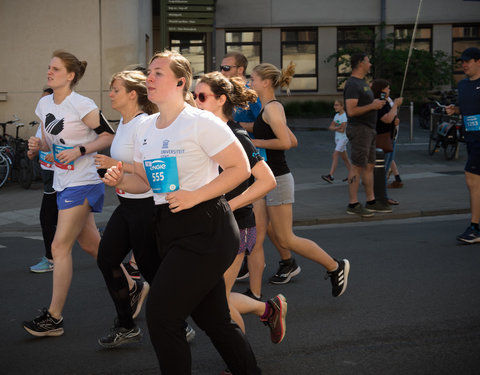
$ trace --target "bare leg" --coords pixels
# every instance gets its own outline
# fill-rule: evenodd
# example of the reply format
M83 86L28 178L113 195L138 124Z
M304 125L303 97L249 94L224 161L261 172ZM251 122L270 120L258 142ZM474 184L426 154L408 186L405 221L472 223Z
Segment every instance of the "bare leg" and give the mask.
M349 173L350 173L351 165L346 151L345 151L341 153L341 155L342 159Z
M255 215L256 229L256 243L251 253L247 258L249 273L249 280L250 290L257 296L261 296L262 280L265 264L264 250L263 245L267 231L268 218L267 213L266 204L264 199L260 199L253 203L253 210Z
M366 167L362 169L361 174L362 182L365 188L366 197L367 201L370 201L375 199L374 190L374 172L373 174L375 164L367 164L367 166Z
M358 191L360 179L361 172L363 168L355 165L352 165L352 167L349 172L349 178L348 176L349 186L349 203L352 204L359 202L358 197Z
M235 259L229 268L225 271L224 276L226 290L226 294L229 306L231 319L234 320L241 329L244 334L245 332L245 325L240 313L237 309L234 304L231 303L230 298L231 294L231 290L234 284L240 270L244 257L244 253L238 254ZM248 299L250 297L244 296Z
M284 205L272 206L267 207L269 215L275 235L281 247L287 248L296 253L324 266L329 271L335 270L337 267L337 262L314 242L308 239L302 238L295 235L292 230L292 204L282 204Z
M471 215L471 223L479 223L480 217L480 176L469 172L465 172L466 183L470 193Z
M333 177L333 176L338 164L338 160L339 152L335 150L332 156L332 163L331 168L329 174L329 175Z
M96 258L95 245L98 253L99 236L95 226L95 231L98 236L98 240L90 233L91 229L91 220L93 220L93 215L86 199L83 205L63 210L59 210L57 228L52 245L52 254L55 265L53 273L53 286L51 303L49 309L50 314L55 318L60 318L68 293L72 277L72 257L71 252L76 239L82 239L82 245L86 247L85 251ZM86 243L87 238L90 238L95 242L91 244Z

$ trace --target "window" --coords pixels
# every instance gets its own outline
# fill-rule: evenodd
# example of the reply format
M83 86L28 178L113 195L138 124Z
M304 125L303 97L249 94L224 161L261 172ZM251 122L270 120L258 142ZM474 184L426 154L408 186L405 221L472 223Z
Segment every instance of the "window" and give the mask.
M394 33L394 49L408 50L410 47L414 26L395 26ZM432 28L429 26L417 26L417 28L413 47L416 49L423 50L432 53Z
M248 64L246 74L247 78L250 74L252 69L261 62L261 31L226 31L225 36L225 53L237 51L243 54L248 60Z
M180 33L170 32L170 48L180 53L189 60L192 67L193 73L195 78L205 73L206 61L206 33Z
M296 64L295 71L295 75L290 85L290 91L317 91L318 74L317 71L317 30L298 30L286 29L282 30L281 37L282 68L286 68L291 60Z
M461 64L456 62L456 58L458 58L465 49L471 47L475 47L480 48L480 24L472 25L461 25L452 27L452 48L454 60L453 74L456 82L466 77L461 68Z
M351 75L350 58L351 54L358 52L363 52L371 56L375 46L375 37L374 28L366 26L367 27L341 27L337 28L337 54L338 58L337 73L337 90L343 90L346 80Z

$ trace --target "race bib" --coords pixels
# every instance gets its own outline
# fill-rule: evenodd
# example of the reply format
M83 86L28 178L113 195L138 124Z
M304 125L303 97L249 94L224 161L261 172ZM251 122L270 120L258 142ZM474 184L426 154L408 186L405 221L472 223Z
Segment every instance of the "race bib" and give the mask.
M53 150L54 160L55 166L61 169L70 170L74 170L74 161L69 162L71 163L65 164L61 163L57 158L58 154L64 150L71 149L73 149L73 147L65 146L61 145L53 144Z
M175 191L179 189L179 181L177 163L176 157L167 157L167 158L144 160L144 166L149 183L154 193L166 193Z
M52 166L52 162L46 160L46 156L51 153L49 152L39 151L39 160L40 164L48 168L51 168Z
M465 116L463 117L466 131L480 131L480 115L471 115L469 116Z

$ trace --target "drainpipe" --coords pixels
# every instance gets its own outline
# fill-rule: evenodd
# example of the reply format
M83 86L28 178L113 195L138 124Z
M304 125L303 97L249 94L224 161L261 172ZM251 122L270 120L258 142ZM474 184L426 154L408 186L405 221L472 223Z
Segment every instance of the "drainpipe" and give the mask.
M380 0L381 2L381 15L380 24L381 40L385 40L386 35L385 34L386 15L386 0Z

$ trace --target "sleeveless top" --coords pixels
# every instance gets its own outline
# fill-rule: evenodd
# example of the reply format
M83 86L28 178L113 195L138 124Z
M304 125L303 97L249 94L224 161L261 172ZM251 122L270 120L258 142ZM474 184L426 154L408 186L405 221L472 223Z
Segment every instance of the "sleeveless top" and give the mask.
M266 149L266 161L268 165L272 171L275 177L276 177L290 173L286 160L284 150L278 150ZM253 130L254 137L257 139L262 139L266 140L271 139L275 139L277 138L269 124L264 121L262 116L263 114L264 108L262 108L254 123ZM272 102L277 100L272 100L265 105L267 105Z

